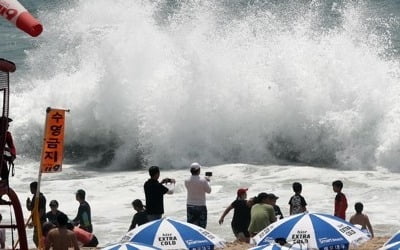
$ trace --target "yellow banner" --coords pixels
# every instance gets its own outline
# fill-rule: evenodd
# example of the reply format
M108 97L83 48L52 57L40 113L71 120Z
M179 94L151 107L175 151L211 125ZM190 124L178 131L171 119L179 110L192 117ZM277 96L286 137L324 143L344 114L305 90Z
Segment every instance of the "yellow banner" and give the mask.
M48 108L47 111L44 140L43 145L41 160L41 173L53 173L62 171L62 165L64 150L64 138L65 116L65 110L59 109L54 109Z

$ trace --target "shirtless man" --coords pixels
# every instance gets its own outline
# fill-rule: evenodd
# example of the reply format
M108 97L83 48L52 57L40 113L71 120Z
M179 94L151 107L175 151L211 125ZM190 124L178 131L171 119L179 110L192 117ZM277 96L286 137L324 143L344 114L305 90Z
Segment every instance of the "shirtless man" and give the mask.
M64 214L59 214L61 215L57 216L57 220L59 227L54 229L50 230L46 238L46 244L45 249L48 250L52 247L53 250L67 250L71 248L72 247L76 250L80 250L77 239L73 231L67 229L68 217Z
M361 226L361 230L365 232L369 232L371 236L372 239L374 236L373 230L371 224L367 215L362 213L363 209L363 204L360 202L356 202L355 205L356 214L352 215L349 222L354 225L358 224L359 225Z

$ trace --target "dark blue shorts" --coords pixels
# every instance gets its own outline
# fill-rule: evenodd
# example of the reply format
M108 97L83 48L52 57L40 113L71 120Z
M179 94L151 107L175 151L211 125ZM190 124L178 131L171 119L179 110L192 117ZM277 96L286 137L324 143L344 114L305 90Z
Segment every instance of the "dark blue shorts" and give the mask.
M187 222L190 223L197 225L203 228L206 228L207 224L207 207L205 206L199 206L187 205Z

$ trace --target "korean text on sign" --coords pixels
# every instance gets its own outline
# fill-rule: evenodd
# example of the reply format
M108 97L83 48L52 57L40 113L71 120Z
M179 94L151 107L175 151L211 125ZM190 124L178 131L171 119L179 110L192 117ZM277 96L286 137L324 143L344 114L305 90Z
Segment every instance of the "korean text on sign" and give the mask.
M50 109L47 114L45 128L45 134L42 152L41 161L41 172L45 173L49 173L60 172L62 169L62 165L64 149L64 137L65 115L65 110L55 109Z

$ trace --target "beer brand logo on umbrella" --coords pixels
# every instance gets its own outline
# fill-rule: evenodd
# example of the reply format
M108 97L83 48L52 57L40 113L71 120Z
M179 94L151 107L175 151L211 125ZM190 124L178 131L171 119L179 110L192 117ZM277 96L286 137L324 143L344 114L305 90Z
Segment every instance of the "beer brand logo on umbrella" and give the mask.
M209 249L224 248L224 240L204 229L195 225L189 223L176 220L169 218L163 218L158 220L152 221L135 228L127 233L122 239L122 241L138 242L164 249Z

